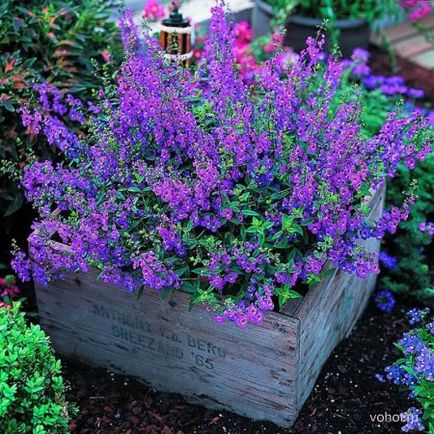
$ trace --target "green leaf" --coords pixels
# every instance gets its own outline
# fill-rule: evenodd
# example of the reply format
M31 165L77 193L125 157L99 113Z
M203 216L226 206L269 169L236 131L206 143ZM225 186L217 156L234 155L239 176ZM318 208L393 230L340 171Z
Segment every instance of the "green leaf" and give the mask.
M175 269L176 274L178 274L178 276L183 276L185 274L189 272L189 266L187 265L184 266L177 269Z
M21 208L23 204L23 196L20 194L18 194L15 198L9 205L6 210L4 214L5 217L9 216L13 214Z
M278 297L279 307L282 307L287 301L291 299L300 298L301 296L299 293L293 290L289 289L287 285L283 287L277 288L275 291L275 295L279 296Z
M137 300L139 300L143 294L144 290L144 286L143 285L137 290L136 295Z
M258 217L262 216L260 214L255 211L248 209L244 209L243 211L242 209L242 214L246 215L247 216Z

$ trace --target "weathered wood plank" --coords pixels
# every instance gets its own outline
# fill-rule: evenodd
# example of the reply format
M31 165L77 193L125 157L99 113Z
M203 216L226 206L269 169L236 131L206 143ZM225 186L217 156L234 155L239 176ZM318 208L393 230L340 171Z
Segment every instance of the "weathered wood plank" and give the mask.
M323 284L317 286L308 293L293 315L300 320L300 369L297 386L297 402L300 408L308 397L320 372L323 365L337 344L350 333L355 323L365 308L376 282L375 276L364 280L340 271L335 271L334 275L330 276ZM385 193L384 190L375 195L371 203L373 208L370 214L373 218L379 217L383 210ZM362 244L371 251L379 252L380 240L371 239Z
M397 42L404 39L409 38L418 34L418 30L413 26L411 22L407 21L396 25L382 30L383 34L392 45ZM432 13L424 17L420 20L420 24L424 27L428 29L434 28L434 14ZM381 45L382 41L382 36L379 32L373 34L370 41L376 45Z
M417 35L411 37L400 41L395 43L394 45L397 55L406 58L410 58L427 50L432 49L433 45L427 41L424 35L417 34Z
M281 425L290 425L295 417L294 388L297 370L298 327L300 322L294 318L286 318L274 313L268 315L261 326L251 326L243 330L232 324L218 326L203 309L195 309L189 313L186 294L178 294L169 301L162 301L157 294L148 293L139 300L113 286L104 284L96 279L97 274L94 270L89 273L69 276L63 281L51 284L46 289L37 285L38 303L42 324L49 334L57 351L65 355L142 378L157 389L183 394L215 408L224 408L257 419L270 419Z
M384 39L389 43L391 47L397 53L400 62L409 61L416 65L429 71L434 70L434 47L432 43L428 41L426 37L419 32L412 22L406 22L386 29L379 33L374 34L371 39L371 42L379 46L382 46ZM419 24L428 31L434 31L434 12L420 19Z

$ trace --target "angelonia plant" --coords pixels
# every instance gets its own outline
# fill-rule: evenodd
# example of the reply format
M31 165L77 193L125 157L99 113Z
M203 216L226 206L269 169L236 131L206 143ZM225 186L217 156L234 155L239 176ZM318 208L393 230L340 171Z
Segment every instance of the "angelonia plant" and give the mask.
M237 71L233 48L235 36L221 7L214 8L202 62L192 72L164 58L156 41L149 37L140 40L128 12L120 25L126 53L117 85L100 91L100 103L86 111L76 99L62 98L51 85L40 86L40 108L22 107L23 122L36 134L41 133L64 154L65 163L37 162L26 168L21 181L27 198L40 213L28 242L31 260L22 252L17 252L12 266L24 281L32 277L42 284L64 277L65 271L85 271L96 266L103 281L122 286L129 292L157 291L164 295L181 290L191 294L191 303L203 303L218 321L231 320L241 327L262 321L265 313L302 294L306 285L318 283L329 269L328 264L363 278L378 271L378 256L364 249L358 241L372 237L380 239L388 231L395 231L400 221L407 218L413 199L411 190L377 220L370 219L366 198L374 191L382 188L386 179L393 177L400 162L411 167L429 152L432 132L419 114L390 113L377 135L367 139L361 132L361 105L354 96L337 94L345 68L331 56L324 64L322 52L323 40L308 39L306 49L283 77L276 57L267 61L253 85L247 85ZM81 124L80 135L70 129L56 116L60 109ZM60 241L69 249L58 249Z
M0 306L0 432L6 434L29 433L37 434L52 433L68 433L68 423L76 411L74 406L68 404L65 398L65 385L62 377L60 360L56 360L48 338L38 325L28 325L18 303L11 306Z
M402 428L403 431L422 431L434 434L434 317L427 308L425 309L413 309L408 312L409 322L413 328L402 336L396 345L401 353L401 358L386 369L387 378L395 384L399 385L410 391L409 397L417 402L417 407L410 407L401 417L405 424Z

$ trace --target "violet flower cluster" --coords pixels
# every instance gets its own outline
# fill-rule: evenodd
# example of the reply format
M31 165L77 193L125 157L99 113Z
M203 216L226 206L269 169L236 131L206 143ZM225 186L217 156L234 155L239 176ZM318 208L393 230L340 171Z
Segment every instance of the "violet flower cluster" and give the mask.
M265 313L276 308L275 304L297 296L301 283L313 284L320 281L329 264L363 278L378 271L378 257L361 246L359 240L371 237L382 238L386 231L394 231L401 220L407 218L411 195L376 220L370 219L365 197L382 188L386 179L394 176L398 163L409 164L429 154L432 132L420 116L391 113L378 134L368 139L361 134L361 106L357 99L337 97L344 66L330 56L324 64L322 52L323 40L308 39L306 49L282 78L280 60L275 57L265 63L255 84L247 85L238 73L233 50L235 35L220 6L213 9L210 30L202 61L193 72L165 59L155 39L140 39L128 13L120 25L127 55L115 87L100 90L100 103L88 108L67 97L62 102L52 86L41 87L41 108L23 107L23 122L34 131L44 133L50 143L63 151L65 163L38 162L25 169L22 182L27 198L40 213L28 245L31 259L18 251L12 265L23 280L32 277L43 284L63 277L66 271L85 272L91 267L99 268L101 280L125 287L127 291L154 290L161 292L181 290L191 294L193 303L204 303L218 321L232 320L241 327L262 322ZM81 127L72 131L56 117L61 112L70 114ZM59 241L69 248L59 250Z
M409 397L416 400L420 405L421 409L413 407L403 414L402 420L406 422L402 429L404 431L409 431L414 430L423 431L425 426L429 427L429 433L434 425L434 402L432 398L434 395L434 317L430 312L428 308L422 310L418 309L413 309L408 312L409 324L416 326L408 332L404 334L397 344L402 354L402 358L390 366L386 368L386 377L395 384L402 386L410 391Z
M411 99L417 99L425 97L423 89L407 87L402 76L392 76L374 75L368 63L370 56L369 52L360 48L356 48L353 52L351 59L347 59L343 60L344 65L351 69L351 72L354 77L360 80L364 87L369 90L373 90L377 89L386 96L404 96Z

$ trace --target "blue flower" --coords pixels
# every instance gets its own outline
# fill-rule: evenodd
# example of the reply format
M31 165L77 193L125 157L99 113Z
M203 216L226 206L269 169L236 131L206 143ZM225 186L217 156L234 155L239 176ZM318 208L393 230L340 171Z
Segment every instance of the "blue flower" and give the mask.
M379 291L375 296L374 300L378 309L382 312L386 313L390 313L393 309L396 303L396 301L393 295L390 291L386 290L382 290L384 291Z
M406 422L406 424L402 427L402 431L407 432L413 430L423 431L424 429L420 415L422 414L422 410L412 407L407 410L407 412L401 414L402 420Z
M387 382L386 381L385 377L384 376L384 375L376 373L375 375L375 379L380 382L383 383Z
M380 260L384 265L387 269L392 270L396 268L398 264L398 262L397 258L385 252L381 252L379 255L379 258Z
M407 314L409 318L409 322L410 324L414 324L420 322L421 322L424 317L429 311L427 308L422 310L418 309L415 308L415 309L410 310Z

